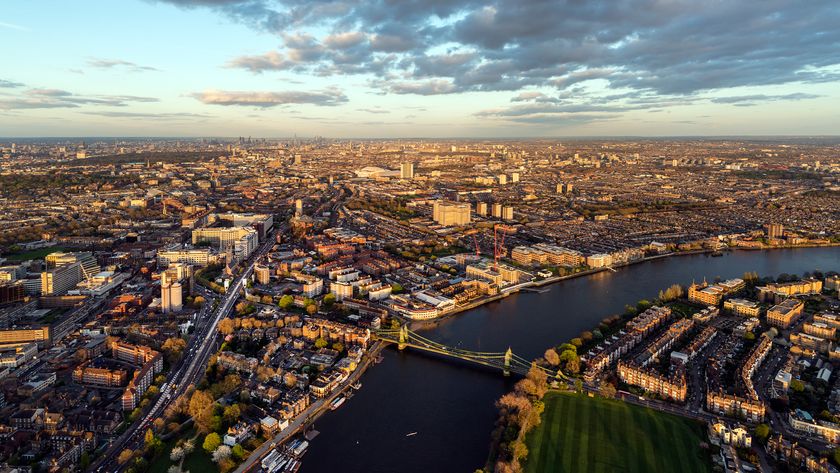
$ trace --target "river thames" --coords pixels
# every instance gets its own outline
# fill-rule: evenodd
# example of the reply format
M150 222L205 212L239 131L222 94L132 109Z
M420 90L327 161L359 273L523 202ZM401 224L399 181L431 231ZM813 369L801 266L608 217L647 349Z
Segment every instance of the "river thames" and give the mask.
M303 461L302 473L340 472L391 473L401 472L470 473L484 465L489 451L490 436L496 417L494 403L518 378L503 378L501 373L459 361L410 351L402 353L390 347L383 352L384 361L372 367L362 378L363 387L337 411L325 414L314 426L321 433L312 443ZM549 347L559 344L595 327L603 318L623 312L624 306L642 299L654 299L659 291L674 283L689 284L694 280L740 277L747 271L757 271L760 276L776 276L782 273L799 274L808 271L840 271L840 248L807 248L764 251L737 251L718 257L699 255L670 257L563 281L549 286L546 293L521 293L457 315L449 319L418 329L426 337L450 345L478 351L503 351L509 347L526 359L537 358Z

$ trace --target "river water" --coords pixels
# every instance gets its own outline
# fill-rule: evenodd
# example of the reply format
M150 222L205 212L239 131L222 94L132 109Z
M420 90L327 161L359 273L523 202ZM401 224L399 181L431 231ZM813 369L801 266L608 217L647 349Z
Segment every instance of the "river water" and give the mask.
M462 362L406 350L402 352L389 348L384 351L384 361L372 367L362 378L363 387L337 411L325 414L314 426L321 433L312 443L303 461L302 473L352 472L367 473L470 473L483 465L488 455L490 436L496 417L495 400L510 389L517 377L505 378L500 373ZM689 284L694 280L740 277L747 271L757 271L759 275L798 274L808 271L840 271L840 248L809 248L805 249L732 252L720 257L701 255L671 257L564 281L551 285L546 293L521 293L460 314L419 330L425 337L450 345L478 351L503 351L509 347L527 360L540 356L546 348L566 341L595 326L603 318L622 312L625 305L656 297L659 291L674 283Z

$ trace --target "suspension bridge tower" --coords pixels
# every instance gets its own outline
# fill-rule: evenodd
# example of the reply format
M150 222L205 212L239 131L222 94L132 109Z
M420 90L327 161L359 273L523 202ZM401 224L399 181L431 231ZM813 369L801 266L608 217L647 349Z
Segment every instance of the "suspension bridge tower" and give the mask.
M402 325L400 328L399 335L398 350L404 350L408 341L408 329L407 325Z
M512 351L510 347L506 350L504 357L504 367L503 372L504 376L510 376L510 367L512 356Z

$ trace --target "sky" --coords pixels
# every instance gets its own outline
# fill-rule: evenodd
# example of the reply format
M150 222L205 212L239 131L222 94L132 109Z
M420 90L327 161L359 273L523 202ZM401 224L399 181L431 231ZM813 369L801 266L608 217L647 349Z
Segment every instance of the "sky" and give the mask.
M3 0L0 6L0 136L130 136L263 137L318 136L342 138L465 137L840 135L840 7L836 0L781 1L777 0L282 0Z

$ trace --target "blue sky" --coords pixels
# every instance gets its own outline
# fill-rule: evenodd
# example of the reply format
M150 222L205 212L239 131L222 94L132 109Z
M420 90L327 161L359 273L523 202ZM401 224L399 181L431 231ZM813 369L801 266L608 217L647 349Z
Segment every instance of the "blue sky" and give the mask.
M190 136L465 137L668 135L837 135L840 116L840 8L832 1L693 2L673 0L558 1L516 0L286 0L4 1L0 11L0 136Z

